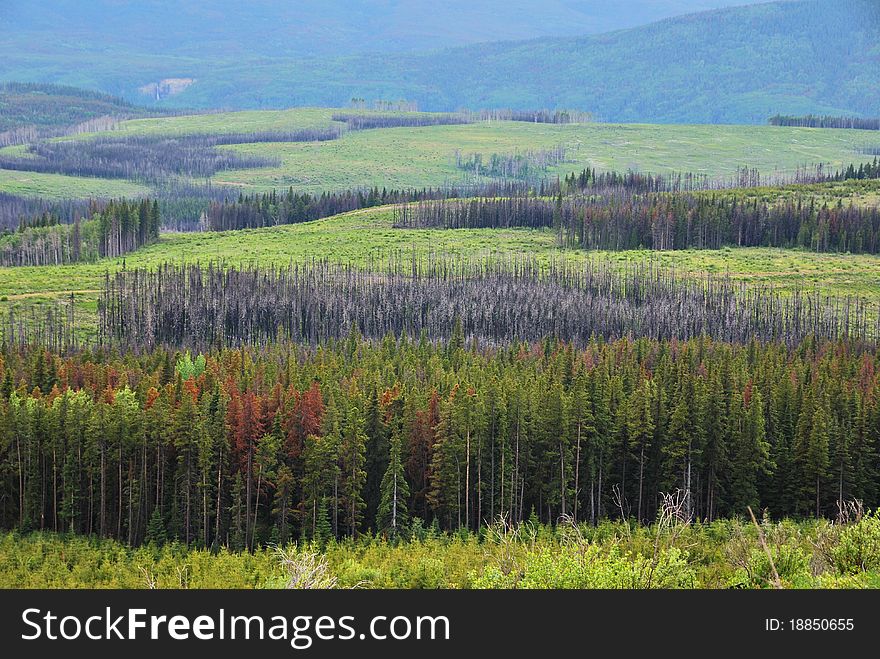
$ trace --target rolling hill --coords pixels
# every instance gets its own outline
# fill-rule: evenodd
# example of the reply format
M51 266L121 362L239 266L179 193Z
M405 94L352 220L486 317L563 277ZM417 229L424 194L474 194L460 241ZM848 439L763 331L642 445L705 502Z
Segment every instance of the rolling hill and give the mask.
M760 286L772 285L782 292L793 292L806 286L830 295L856 295L873 304L880 301L880 256L865 254L854 255L759 247L660 251L638 250L615 252L573 250L560 252L552 230L508 229L395 229L393 207L381 206L304 223L257 229L217 232L165 233L157 243L117 258L103 258L94 263L42 266L0 267L0 314L6 318L11 308L18 314L43 309L57 301L75 300L77 326L88 336L96 331L98 298L106 274L126 267L155 269L169 263L222 263L228 265L281 265L306 262L317 256L334 261L357 264L378 263L397 255L504 256L527 254L541 263L559 259L607 261L622 266L653 261L686 274L715 273L729 275L733 280Z
M0 133L14 129L29 126L42 130L61 129L104 116L111 116L121 120L163 113L159 108L149 109L138 107L119 98L105 94L66 86L49 84L0 83Z
M734 126L589 123L581 124L547 124L516 121L483 121L470 124L387 128L346 132L336 140L296 142L284 141L285 131L335 126L330 108L297 108L280 111L247 111L136 119L119 123L113 130L64 138L64 142L100 139L126 140L226 133L242 134L241 143L218 146L219 151L266 162L266 166L222 169L210 176L211 185L221 189L259 191L292 188L315 193L376 186L380 188L434 187L474 181L472 173L457 166L454 154L480 154L487 163L491 157L564 148L565 160L546 167L544 174L550 178L580 171L585 167L617 171L632 170L665 174L691 172L728 180L742 167L755 167L765 176L794 173L798 167L823 163L833 169L873 159L863 151L880 143L875 131L764 126ZM125 178L103 178L83 170L41 171L35 154L29 156L26 145L0 148L0 157L26 157L15 169L0 169L0 191L21 196L51 198L137 195L148 193L154 184L132 173ZM248 141L248 135L274 132L281 134L276 141ZM194 185L206 182L201 179L182 177Z

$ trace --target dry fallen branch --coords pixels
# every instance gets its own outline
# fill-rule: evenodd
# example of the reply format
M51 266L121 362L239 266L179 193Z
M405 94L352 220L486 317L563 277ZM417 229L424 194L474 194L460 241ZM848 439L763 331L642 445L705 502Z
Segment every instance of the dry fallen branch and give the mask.
M286 574L286 589L333 589L337 587L337 578L331 574L325 557L317 552L298 552L295 547L276 550Z

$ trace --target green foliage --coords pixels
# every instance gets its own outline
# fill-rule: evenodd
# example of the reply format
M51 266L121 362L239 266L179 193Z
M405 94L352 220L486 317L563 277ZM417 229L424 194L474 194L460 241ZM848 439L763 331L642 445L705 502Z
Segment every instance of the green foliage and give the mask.
M766 176L781 173L792 175L798 167L824 163L831 171L874 158L864 153L866 131L733 125L567 124L538 124L510 121L494 121L468 124L352 131L335 140L316 142L261 142L220 147L242 157L278 163L267 167L218 171L210 180L214 185L237 186L251 192L287 191L291 186L301 194L367 188L401 189L443 186L474 181L474 175L455 166L454 151L466 151L490 161L492 153L508 154L545 151L566 144L565 160L547 164L541 175L551 179L579 173L587 167L594 171L640 171L667 175L695 171L712 178L734 179L742 167L753 167ZM333 109L294 108L290 110L188 115L127 121L112 131L90 134L115 140L198 134L251 133L274 131L327 130L341 125L331 120ZM26 196L87 198L150 195L150 188L139 182L24 171L0 170L0 191ZM3 154L22 158L20 147L7 147ZM477 182L496 181L488 170ZM188 180L194 184L204 184L204 180Z
M108 95L67 86L47 84L8 83L0 85L0 133L19 127L31 126L43 129L59 129L68 127L101 117L114 116L120 118L129 118L163 113L163 110L156 109L151 111L132 105L121 99Z
M697 250L605 252L559 251L556 247L553 232L516 229L437 230L433 229L399 231L392 228L393 214L388 208L375 208L302 224L244 231L163 234L158 242L121 257L99 259L97 263L78 263L70 266L0 267L0 292L9 299L0 303L0 313L5 317L12 308L19 318L56 301L70 303L70 293L74 290L75 321L84 338L96 334L98 294L107 271L139 267L154 269L171 260L204 261L205 256L231 264L285 264L307 260L320 253L333 260L363 264L403 252L421 257L432 253L455 254L506 255L527 253L543 264L552 259L580 260L589 258L607 260L620 267L650 259L659 265L674 267L677 272L694 274L706 271L729 274L734 281L757 285L774 285L783 293L798 289L817 289L821 294L854 295L873 302L880 299L880 257L868 255L818 254L810 251L755 248ZM738 191L738 196L793 200L803 193L836 205L838 199L863 204L876 204L880 197L880 181L856 181L851 183Z
M572 589L592 589L695 588L695 574L687 565L687 557L675 548L661 554L656 563L641 555L621 554L619 549L613 546L607 551L592 544L580 550L567 548L556 551L543 547L526 555L519 572L502 573L498 568L492 568L474 582L475 588Z
M357 540L331 541L322 548L316 544L284 545L283 552L271 547L240 553L187 548L175 542L132 549L113 541L72 535L0 533L0 588L286 588L292 572L280 559L282 555L292 562L301 576L309 572L300 568L323 565L320 576L337 587L413 588L773 588L773 570L753 526L736 520L720 520L709 525L697 524L662 529L657 526L634 528L619 522L604 522L597 526L561 526L554 528L526 523L501 533L433 535L422 540L394 541L365 536ZM855 523L840 526L829 536L826 524L763 521L761 526L783 588L880 588L880 561L877 546L878 514L874 513ZM824 556L837 556L839 563L827 562Z
M831 550L831 556L838 571L847 575L857 574L861 572L877 572L880 568L880 510L876 510L871 514L867 515L855 524L845 527L840 531L838 545Z
M320 543L372 533L395 540L408 538L410 516L423 520L412 528L416 538L427 539L438 530L480 533L485 521L503 515L534 527L568 518L595 523L610 518L650 524L675 502L678 517L696 521L743 515L747 507L798 518L835 515L840 499L859 499L876 508L879 458L873 433L880 410L877 350L841 342L727 344L702 337L682 342L643 339L593 340L580 347L551 340L540 346L517 342L501 348L457 347L388 336L380 342L351 338L313 348L291 344L212 351L198 359L162 348L118 354L77 351L57 355L40 348L7 347L0 356L0 526L94 533L135 546L165 537L196 546L250 548L300 537ZM375 507L369 507L370 483L375 483Z
M461 150L490 159L492 153L514 154L518 152L547 150L566 143L566 160L545 167L548 179L581 172L586 166L602 171L637 171L664 174L699 172L714 177L734 178L739 168L749 165L767 176L778 171L793 174L800 165L824 163L834 169L859 161L872 161L874 156L857 153L865 144L864 131L761 126L665 125L598 123L566 125L495 121L470 124L393 129L393 140L390 130L353 131L332 142L290 143L266 142L226 147L243 156L280 160L279 166L217 172L212 182L245 186L248 191L286 190L291 184L299 193L352 188L419 188L473 180L473 175L455 166L454 151ZM172 119L158 119L156 131ZM479 181L494 180L483 176Z
M144 199L130 202L123 199L108 202L99 209L95 208L90 219L83 221L77 220L71 224L62 224L55 221L22 222L18 232L0 234L0 263L4 266L55 266L85 262L94 263L101 257L122 256L143 246L158 241L161 222L157 202Z
M146 530L145 539L145 544L151 545L161 546L166 543L167 537L165 522L158 506L155 506L152 513Z
M60 200L72 198L82 199L99 198L135 197L148 196L151 192L150 188L142 184L119 179L107 179L79 176L70 176L60 174L0 169L0 191L19 196Z
M178 359L175 369L183 381L191 379L196 379L204 373L206 366L206 360L204 355L200 353L194 360L188 350L186 353Z
M398 434L391 437L389 462L380 486L381 496L377 514L377 524L378 530L387 534L390 539L397 539L408 534L409 520L409 504L410 490L405 474L401 457L401 447L402 437Z

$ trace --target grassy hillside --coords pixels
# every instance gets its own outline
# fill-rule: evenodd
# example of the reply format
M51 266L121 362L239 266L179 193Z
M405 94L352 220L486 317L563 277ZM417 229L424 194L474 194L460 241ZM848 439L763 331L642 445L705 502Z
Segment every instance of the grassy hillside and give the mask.
M454 150L464 153L481 153L486 160L492 153L507 154L565 146L568 162L548 169L548 176L564 175L588 166L602 170L701 173L713 177L729 177L742 167L756 167L764 174L794 171L799 165L825 163L835 166L868 158L856 151L871 142L864 130L786 129L764 126L624 125L609 124L553 125L516 122L494 122L467 125L420 128L400 128L352 133L337 141L305 143L265 143L224 147L246 154L280 158L282 166L241 171L221 172L214 177L214 182L260 188L289 187L311 190L357 186L415 186L438 185L463 180L465 173L455 167Z
M441 50L393 54L351 50L333 44L356 42L350 33L335 30L332 10L322 13L321 42L330 48L308 48L297 54L279 42L311 44L308 34L285 40L284 35L304 22L285 14L274 18L271 29L226 20L240 32L247 56L210 31L190 52L161 47L148 50L129 43L132 31L120 30L127 41L106 41L107 29L100 40L46 38L55 29L34 21L31 32L14 30L0 49L4 64L0 79L51 80L86 86L138 98L140 86L167 78L192 78L195 84L161 102L178 106L254 108L344 104L352 97L416 100L422 109L449 110L461 107L571 107L593 111L607 121L711 123L739 122L762 123L772 114L872 113L880 102L880 6L873 0L799 0L721 9L593 36L551 38L532 32L533 40L472 44ZM406 22L381 21L379 30L355 10L350 12L353 23L375 38L367 43L406 43L411 35ZM461 26L482 25L502 26L516 11L494 12L490 21L472 20L471 3L455 13ZM540 3L541 25L554 26L554 4ZM506 37L502 28L479 41ZM418 36L421 49L439 46ZM186 11L174 21L199 20ZM428 20L435 32L445 21Z
M0 268L0 314L36 308L74 296L78 325L87 333L95 332L98 295L106 273L122 268L155 267L166 262L221 262L228 265L283 264L321 258L367 265L372 261L382 262L397 254L425 256L431 254L474 256L528 254L542 261L560 258L581 259L607 259L619 264L652 259L683 272L715 272L756 285L769 284L788 291L803 287L837 295L857 295L877 304L880 300L880 257L868 255L818 254L804 251L760 248L710 250L595 252L557 250L553 232L522 229L432 230L404 230L392 228L393 210L382 206L303 224L253 230L207 233L164 234L159 242L121 258L103 259L93 264L38 267Z
M288 131L300 129L327 127L334 123L331 118L336 109L330 108L318 108L299 107L282 110L224 112L135 119L123 122L113 130L113 135L118 137L133 136L168 136L275 131Z
M26 197L39 197L49 199L80 198L104 198L146 196L151 190L143 185L123 180L115 180L22 171L16 171L0 169L0 192Z
M566 161L545 171L550 178L587 168L622 171L629 169L661 173L693 172L726 179L742 167L756 167L763 175L794 172L798 166L825 163L835 167L873 158L861 152L867 147L880 145L880 138L869 131L756 126L709 125L587 124L558 125L492 121L472 124L351 131L336 141L284 143L266 142L219 147L247 156L266 157L281 164L261 168L218 172L211 180L214 185L240 187L248 191L290 187L309 192L367 186L387 187L440 186L470 180L470 173L455 167L455 153L482 155L485 161L493 154L507 155L565 146ZM112 131L58 139L86 140L102 134L114 138L229 133L254 133L328 127L332 123L333 108L298 108L278 111L250 111L137 119L124 122ZM120 196L146 192L147 188L126 181L0 170L0 191L31 196ZM0 150L4 155L15 157L28 156L25 147L15 146Z

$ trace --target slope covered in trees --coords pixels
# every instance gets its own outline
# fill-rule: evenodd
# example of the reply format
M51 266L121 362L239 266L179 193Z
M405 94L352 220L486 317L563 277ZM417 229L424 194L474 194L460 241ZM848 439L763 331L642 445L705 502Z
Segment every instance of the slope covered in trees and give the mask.
M750 199L744 189L727 192L650 193L636 194L640 189L652 190L653 178L639 179L629 186L626 179L607 188L593 185L586 169L579 177L566 177L565 186L556 189L557 197L521 196L443 200L420 200L416 203L400 204L395 211L395 226L402 228L438 228L457 229L522 227L555 230L559 246L593 250L670 249L718 249L725 246L763 246L810 249L819 252L877 253L880 248L880 214L876 205L859 206L839 199L833 203L819 201L813 196L767 201L756 196ZM830 176L831 181L880 179L880 167L876 161L865 166L849 167ZM569 190L569 196L563 196L562 189Z
M675 0L659 3L654 0L631 0L625 12L619 12L617 0L545 0L539 4L525 0L448 0L440 4L429 0L384 1L370 0L298 0L295 4L253 0L245 6L233 0L190 0L183 6L172 0L152 0L149 4L94 0L84 3L73 0L45 0L36 5L16 2L4 7L3 26L9 32L31 41L30 46L44 52L69 54L103 52L103 56L152 55L159 51L172 58L222 60L224 54L282 57L351 55L356 53L425 50L479 42L597 33L639 25L671 16L732 5L747 4L748 0ZM64 48L52 41L71 31L81 36L75 47ZM201 35L196 42L190 38L195 32ZM140 26L140 31L129 30L132 25Z
M150 110L134 105L114 96L72 87L50 84L30 84L10 82L0 85L0 146L26 142L42 137L104 129L121 120L165 113L157 108Z
M14 38L3 52L8 76L33 80L63 80L69 83L98 85L101 89L135 99L142 84L184 74L196 81L181 93L162 102L192 107L288 107L292 105L344 105L351 98L405 98L428 110L564 107L586 110L605 120L654 122L763 123L773 114L874 114L878 105L877 44L880 40L880 9L873 0L801 0L744 6L669 19L645 26L588 37L540 38L528 41L483 43L420 53L350 53L335 57L332 50L313 57L280 56L275 46L268 61L200 59L201 52L229 52L228 48L199 48L199 55L183 61L170 55L138 55L138 76L118 64L133 54L130 46L120 45L100 55L63 51L65 62L82 58L82 66L58 65L61 53L51 48L38 66L23 56ZM494 25L512 13L506 8L486 23ZM265 47L276 41L262 34L258 43ZM553 12L541 3L540 14ZM546 14L535 25L548 24ZM269 34L278 34L276 21Z

